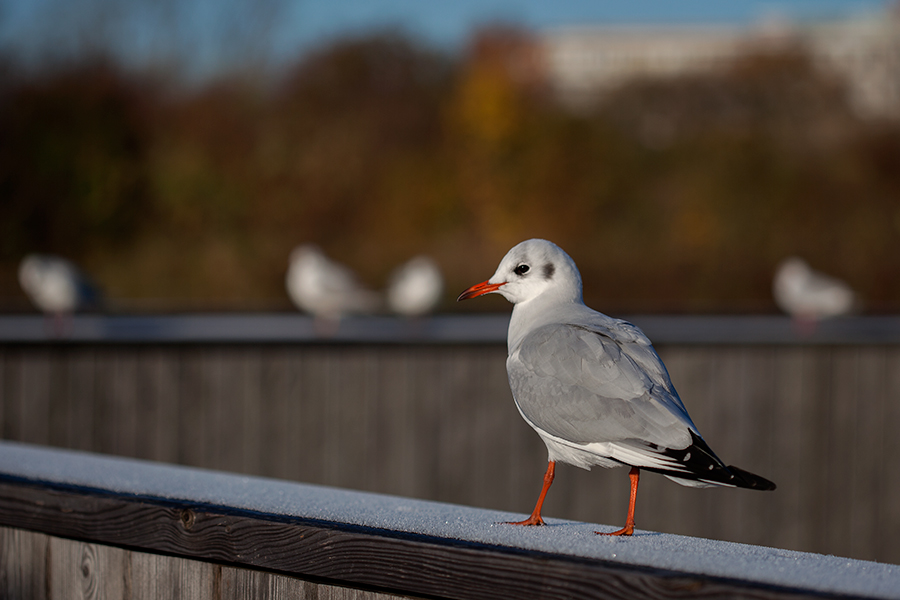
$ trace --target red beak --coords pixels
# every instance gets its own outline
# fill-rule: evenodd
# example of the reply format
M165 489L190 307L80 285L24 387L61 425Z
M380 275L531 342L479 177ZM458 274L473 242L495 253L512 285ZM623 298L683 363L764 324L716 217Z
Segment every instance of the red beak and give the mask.
M461 293L457 300L460 301L480 296L488 293L495 292L507 282L493 284L486 281L472 286Z

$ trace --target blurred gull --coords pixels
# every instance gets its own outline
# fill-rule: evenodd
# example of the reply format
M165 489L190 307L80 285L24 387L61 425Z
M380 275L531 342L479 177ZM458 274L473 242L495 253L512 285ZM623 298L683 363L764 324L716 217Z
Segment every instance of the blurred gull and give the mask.
M96 286L73 263L59 256L38 254L29 254L20 262L18 276L20 285L31 302L42 312L58 316L68 315L79 310L98 308L101 302L101 296Z
M400 266L392 273L387 292L387 302L390 309L397 314L412 317L420 316L433 310L439 302L443 291L443 280L440 270L435 262L427 256L417 256Z
M856 300L854 292L846 283L811 269L805 261L797 257L790 257L782 262L777 269L773 284L773 296L779 308L792 317L799 323L806 323L812 326L816 321L847 314L853 310Z
M588 469L595 465L607 468L629 466L631 487L625 528L604 535L633 535L634 513L640 469L657 472L680 484L693 487L723 486L765 490L775 489L775 484L761 477L722 462L701 437L677 393L662 362L647 337L636 326L592 310L582 302L582 280L574 261L554 243L533 238L510 249L491 278L466 290L459 296L459 301L495 292L514 304L508 332L508 378L519 413L539 435L548 449L548 465L540 494L531 517L514 525L542 525L541 508L554 476L557 461Z
M308 244L296 247L291 253L286 278L286 289L291 300L298 308L326 321L337 322L343 314L372 312L378 308L380 302L377 294L362 287L358 282L354 274L346 267L331 260L315 245Z

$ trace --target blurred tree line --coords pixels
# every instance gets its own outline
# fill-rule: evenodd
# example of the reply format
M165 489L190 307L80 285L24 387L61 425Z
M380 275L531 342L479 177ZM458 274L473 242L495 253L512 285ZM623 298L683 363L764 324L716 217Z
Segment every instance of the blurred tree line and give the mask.
M752 55L720 71L669 80L635 81L574 112L557 103L535 66L521 61L528 36L497 28L481 33L462 57L445 56L392 32L338 42L307 55L274 82L257 83L245 73L192 88L175 87L159 76L140 76L103 57L27 74L6 61L0 85L0 297L9 309L25 306L14 276L19 259L27 252L57 252L81 264L124 309L288 309L283 283L289 251L300 242L316 242L332 257L352 267L370 287L382 287L391 269L416 253L431 254L447 277L448 310L454 293L490 276L506 249L529 236L551 238L570 253L583 271L587 303L607 312L666 311L772 311L771 278L777 262L793 253L804 257L815 267L850 281L873 311L900 310L900 128L897 123L861 121L850 110L842 84L818 72L800 50ZM500 309L502 300L473 308Z

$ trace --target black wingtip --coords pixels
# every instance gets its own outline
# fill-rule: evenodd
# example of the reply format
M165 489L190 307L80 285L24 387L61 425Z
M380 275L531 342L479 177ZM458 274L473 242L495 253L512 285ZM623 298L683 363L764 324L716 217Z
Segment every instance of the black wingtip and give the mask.
M728 466L727 469L734 474L736 481L736 486L744 488L765 491L775 490L777 486L774 482L734 466Z
M693 431L690 431L692 442L687 448L679 450L666 449L661 453L678 462L685 469L680 471L657 469L656 472L677 477L688 480L696 480L709 483L763 491L777 489L774 482L734 466L726 466L715 454L701 437ZM653 468L644 468L653 472Z

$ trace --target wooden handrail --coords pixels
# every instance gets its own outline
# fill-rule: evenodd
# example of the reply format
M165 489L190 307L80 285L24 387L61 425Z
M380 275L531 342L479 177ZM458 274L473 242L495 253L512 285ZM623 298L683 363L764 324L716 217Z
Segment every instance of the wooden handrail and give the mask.
M611 539L594 536L597 525L551 520L548 528L524 528L498 524L514 515L471 508L313 486L0 441L0 525L84 541L270 571L346 586L414 596L458 598L680 598L704 596L740 596L758 598L843 597L895 597L900 587L900 566L639 531L632 539Z
M33 314L0 315L0 344L90 343L103 344L257 344L264 343L388 344L505 344L509 312L493 314L462 314L440 315L414 320L383 316L347 317L325 335L310 316L296 313L198 314L166 315L75 315L61 322ZM800 332L788 317L775 315L730 316L726 315L614 315L631 321L640 326L655 344L789 345L842 344L900 344L900 316L850 317L821 322L811 330Z

